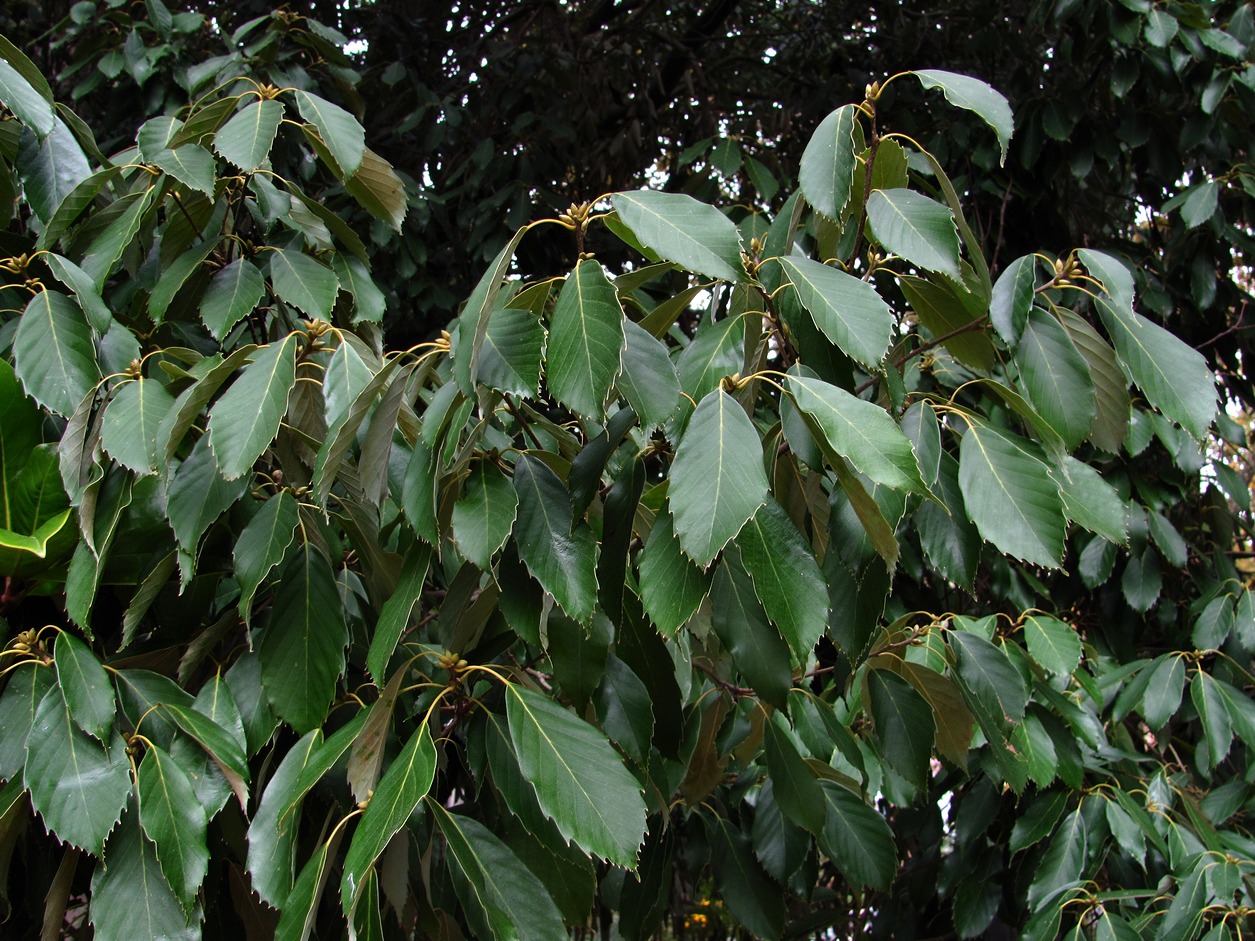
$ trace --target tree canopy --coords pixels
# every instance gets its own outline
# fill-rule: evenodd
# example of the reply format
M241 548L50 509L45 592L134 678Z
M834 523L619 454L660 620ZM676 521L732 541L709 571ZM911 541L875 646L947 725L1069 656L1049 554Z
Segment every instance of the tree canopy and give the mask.
M1245 818L1253 787L1255 607L1244 562L1250 552L1246 350L1254 22L1247 4L897 4L562 2L175 6L91 1L4 9L0 45L0 575L0 900L18 932L106 939L241 937L825 937L1234 938L1249 930L1255 855Z

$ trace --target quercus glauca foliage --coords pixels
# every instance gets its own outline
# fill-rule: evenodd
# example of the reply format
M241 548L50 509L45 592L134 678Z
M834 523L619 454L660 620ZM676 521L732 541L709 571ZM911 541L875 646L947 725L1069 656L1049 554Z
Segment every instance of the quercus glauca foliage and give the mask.
M522 227L438 337L394 350L378 326L386 304L364 237L341 220L350 204L398 229L415 195L319 78L224 57L195 73L185 107L143 123L132 147L107 155L21 50L0 42L0 176L14 202L4 235L0 377L0 566L8 580L0 730L0 882L13 924L43 917L101 939L215 937L251 924L278 937L670 938L723 919L726 929L771 939L825 932L982 934L996 923L1025 937L1235 938L1249 915L1253 848L1244 828L1255 720L1249 689L1255 601L1224 555L1235 519L1209 441L1233 431L1204 358L1138 309L1138 273L1099 249L1023 256L992 273L955 181L919 142L896 132L886 89L914 81L1007 149L1014 125L1007 101L984 81L935 69L891 75L821 121L797 171L798 188L772 213L650 190L610 193ZM511 272L528 240L569 241L572 265L526 281ZM280 48L289 29L339 55L333 31L283 12L252 26ZM611 271L596 255L611 240L634 252L632 265Z

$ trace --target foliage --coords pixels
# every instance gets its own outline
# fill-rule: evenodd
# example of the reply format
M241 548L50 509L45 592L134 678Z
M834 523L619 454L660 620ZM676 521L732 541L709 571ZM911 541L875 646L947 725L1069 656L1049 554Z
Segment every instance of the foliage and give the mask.
M108 939L241 935L489 938L683 934L721 923L767 939L818 933L977 937L997 924L1028 937L1232 937L1251 908L1252 845L1244 827L1255 719L1249 692L1255 600L1226 556L1250 499L1214 455L1219 434L1238 442L1205 358L1139 309L1135 272L1110 251L1019 255L995 277L944 159L897 129L900 88L931 90L924 118L962 112L1003 152L1013 129L1006 99L983 82L940 69L896 74L824 119L799 159L800 187L765 212L676 192L615 191L523 225L488 265L444 335L402 350L383 346L384 285L369 247L341 215L370 214L378 237L405 227L407 182L374 150L347 100L320 83L344 58L336 34L283 11L239 28L223 56L193 62L131 142L104 148L18 47L0 42L0 179L8 190L0 400L6 638L0 728L0 879L12 922ZM209 27L150 0L146 30L172 48ZM537 242L573 263L523 279L513 262ZM326 70L269 71L292 50L316 51Z

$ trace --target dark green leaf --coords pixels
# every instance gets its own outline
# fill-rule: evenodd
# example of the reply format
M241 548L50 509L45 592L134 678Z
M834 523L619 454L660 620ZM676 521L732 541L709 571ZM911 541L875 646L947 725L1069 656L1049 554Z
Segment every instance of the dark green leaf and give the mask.
M934 742L935 728L932 710L915 689L903 678L887 670L870 670L867 674L867 688L870 708L881 752L891 767L914 785L922 787L927 780Z
M884 356L889 343L893 322L892 310L871 285L838 269L798 256L780 258L780 264L797 292L799 299L821 331L841 350L855 360L869 367L876 367Z
M258 588L274 566L278 564L292 541L298 522L298 508L295 498L286 490L263 502L256 514L240 534L233 550L235 575L240 587L240 598L238 606L246 624L250 621L253 598Z
M1039 912L1048 903L1067 889L1083 881L1085 863L1087 856L1087 829L1079 808L1066 817L1052 837L1049 845L1034 872L1027 896L1030 910Z
M581 623L588 623L596 603L596 543L592 533L582 521L573 526L570 498L560 479L546 464L534 457L522 455L515 465L514 488L518 496L518 508L513 537L521 558L538 581L570 616Z
M718 892L735 918L757 938L779 939L784 928L785 914L784 896L779 886L769 878L755 856L749 838L725 820L717 818L710 822L712 852L712 867Z
M781 709L792 682L789 647L769 622L745 568L729 553L724 556L716 571L711 596L712 626L720 641L728 651L741 674L762 699Z
M674 533L674 526L669 512L663 511L656 518L644 549L639 556L639 579L641 599L646 611L658 630L670 636L693 615L710 588L710 579L705 570L685 556Z
M215 190L216 168L215 160L208 150L196 144L190 144L172 149L163 149L151 156L148 161L190 188L199 191L212 199Z
M674 262L689 270L721 280L735 282L745 278L740 258L740 236L733 222L715 208L684 194L641 190L614 194L612 201L620 219L644 245L666 260Z
M32 297L21 317L12 343L15 370L27 393L47 409L64 417L70 416L83 398L101 379L90 328L81 309L63 294L43 290Z
M51 101L43 97L19 71L8 62L0 58L0 99L20 120L31 128L38 136L43 137L52 132L55 120Z
M246 173L258 170L267 159L285 110L282 102L273 99L255 101L234 115L213 137L213 146L220 155Z
M90 916L97 941L136 941L140 939L160 939L164 941L199 941L201 934L198 912L186 913L163 875L155 847L142 833L138 812L132 808L108 842L108 866L97 865L92 874Z
M408 206L407 197L402 182L389 162L367 147L364 151L358 171L345 180L345 190L373 216L389 225L392 229L399 233L402 229Z
M249 260L241 257L232 262L213 276L201 301L200 314L203 322L216 339L222 340L239 321L250 314L261 299L265 288L264 279L259 269Z
M990 319L999 335L1009 348L1014 348L1019 342L1034 299L1036 258L1030 255L1018 258L1006 267L994 285L990 302Z
M1070 677L1079 663L1082 651L1081 640L1076 631L1067 623L1046 615L1030 615L1025 619L1024 631L1027 648L1033 659L1046 670L1058 676Z
M406 553L395 589L382 607L367 655L367 667L378 686L382 684L389 662L404 631L408 625L415 605L420 601L430 560L431 553L429 547L416 542Z
M545 331L539 320L531 311L505 307L492 310L480 357L479 377L483 384L508 394L535 398L539 387L543 349L545 344Z
M519 498L509 480L495 465L483 460L472 473L462 498L454 505L452 519L452 535L464 557L486 571L490 569L492 556L503 546L514 524Z
M259 350L252 361L210 410L208 438L217 458L220 473L227 480L234 480L251 471L255 462L276 437L295 381L296 350L298 335L294 333Z
M764 747L775 799L784 815L794 823L818 836L824 828L825 818L825 803L819 780L797 751L786 729L783 713L777 712L764 723Z
M605 403L621 365L621 351L624 343L623 314L615 288L598 261L587 259L580 262L561 290L551 318L548 348L546 382L551 394L577 414L597 420L604 415Z
M248 484L247 480L228 482L221 476L207 436L202 436L176 471L170 484L167 504L169 521L181 549L191 555L195 555L201 535L222 513L242 496Z
M892 832L881 815L857 796L834 782L821 779L826 809L826 820L819 842L820 847L851 883L887 890L892 882L897 868L897 853Z
M146 835L154 844L161 870L184 910L190 914L194 907L198 891L208 869L209 853L206 843L206 817L186 773L170 755L154 746L148 749L138 768L137 777L140 822Z
M1088 435L1096 413L1094 394L1088 366L1059 320L1034 306L1029 311L1014 359L1019 371L1023 390L1030 403L1062 438L1069 450L1073 449Z
M802 155L798 177L802 192L808 202L818 211L835 221L840 219L853 189L856 171L861 167L857 160L854 134L858 115L854 105L846 105L830 113L815 130Z
M67 632L61 632L57 636L54 646L54 657L57 673L57 681L72 719L77 726L107 747L110 743L110 737L117 708L108 674L92 652L83 642Z

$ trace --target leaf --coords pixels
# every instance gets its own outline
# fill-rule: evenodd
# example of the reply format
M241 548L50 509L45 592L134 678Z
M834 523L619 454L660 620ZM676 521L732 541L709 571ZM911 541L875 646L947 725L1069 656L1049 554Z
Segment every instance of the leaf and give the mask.
M920 695L905 679L887 670L869 670L867 674L868 700L881 753L892 768L917 787L923 787L927 781L935 734L935 725L932 710Z
M41 138L51 133L55 122L52 102L41 95L21 73L8 62L0 58L0 100L15 115Z
M108 674L92 652L82 641L65 631L58 633L54 646L54 656L57 678L66 706L76 726L108 748L117 707Z
M105 410L101 427L101 444L115 461L140 475L155 474L164 468L164 455L159 451L158 432L161 423L174 406L175 400L157 380L141 378L120 384Z
M324 555L313 546L305 545L292 556L279 582L271 608L271 616L257 647L267 696L276 714L301 734L322 724L344 668L348 631L334 573Z
M824 800L819 780L800 755L781 725L785 724L782 713L777 712L764 723L764 750L775 799L784 815L795 824L817 835L823 830L826 816Z
M292 541L299 519L297 503L292 494L285 490L264 501L258 511L241 532L233 549L234 571L240 590L238 608L247 626L250 621L253 598L262 581L281 560Z
M1016 259L1007 266L993 286L990 308L990 319L999 335L1009 348L1014 349L1019 342L1033 302L1036 277L1036 256L1028 255Z
M1052 470L1052 475L1060 485L1060 491L1066 517L1115 544L1127 544L1127 512L1125 503L1113 486L1104 479L1096 469L1069 456L1064 458L1062 475Z
M697 406L679 443L671 469L669 499L677 537L685 554L704 568L768 498L768 482L759 457L762 446L758 433L740 406L719 387L706 395Z
M504 544L509 535L515 520L519 499L509 479L488 460L480 462L467 483L463 497L454 505L452 519L452 535L464 557L473 562L482 570L487 571L491 568L491 558Z
M356 172L344 181L346 191L374 217L384 222L397 232L401 233L408 206L408 201L402 182L389 162L367 147L363 151L361 163Z
M669 512L660 512L655 521L643 550L638 557L640 594L645 610L659 631L669 637L693 615L710 589L710 579L703 569L684 555L674 532L674 525Z
M274 941L307 941L313 930L325 886L331 871L330 861L344 831L337 829L327 842L320 843L303 867L289 895L279 907L282 913L274 932Z
M781 938L786 915L784 895L777 884L769 878L756 858L749 837L717 816L710 824L712 852L712 869L718 894L738 922L756 937L774 940Z
M168 518L179 545L184 552L194 556L201 536L216 519L242 496L247 486L247 480L232 482L224 481L218 471L217 463L206 436L202 436L176 471L169 486L167 505Z
M1063 439L1068 449L1072 450L1087 437L1096 415L1095 398L1088 365L1071 341L1067 332L1057 319L1034 306L1029 312L1014 358L1025 395L1036 410Z
M125 211L119 215L94 239L80 263L82 270L89 276L97 291L101 290L129 246L133 245L146 216L154 206L157 191L156 187L150 187L141 194L129 199Z
M34 724L38 709L46 693L54 686L54 671L31 661L12 673L0 699L0 776L7 780L21 782L22 771L27 758L27 741Z
M818 842L821 850L831 859L850 882L857 886L866 885L888 891L897 868L897 853L892 832L881 815L848 790L832 781L820 779L826 806L826 821Z
M802 154L798 176L801 191L812 207L833 221L840 219L853 191L856 172L860 166L856 156L855 131L858 123L856 107L846 104L832 112L819 124Z
M999 357L984 323L986 302L983 297L955 283L939 279L930 280L903 274L898 280L903 294L925 328L934 340L941 340L946 350L961 363L977 371L992 372Z
M787 388L815 437L834 463L843 458L857 470L878 483L894 489L918 492L926 490L913 449L899 426L885 410L823 381L800 376L788 376Z
M96 865L92 875L89 914L97 941L136 941L141 938L165 941L200 941L201 932L197 913L187 914L163 875L155 848L143 834L137 812L131 809L109 841L107 857L110 865Z
M774 499L768 499L742 528L736 538L743 562L753 582L754 589L767 613L788 642L797 663L805 663L828 624L828 610L826 585L812 550L787 514Z
M210 410L207 436L217 458L221 475L228 481L238 478L252 470L253 465L276 437L295 381L296 350L298 334L292 333L282 340L261 348L250 363Z
M187 913L193 912L199 889L208 869L209 853L206 843L206 817L186 773L169 755L153 745L146 752L137 772L139 819L145 833L155 846L162 873Z
M1226 702L1227 698L1210 675L1199 669L1194 675L1190 683L1191 700L1195 707L1204 736L1197 749L1197 760L1204 773L1208 773L1222 762L1229 753L1233 737L1233 723Z
M515 463L514 488L519 500L514 530L514 538L520 557L543 587L551 594L566 613L581 624L586 624L592 615L596 604L596 571L597 551L595 537L582 521L572 527L572 509L569 495L558 476L540 459L525 454Z
M1009 142L1014 132L1014 124L1012 112L1006 98L983 81L967 76L940 70L918 70L912 73L918 77L925 89L941 88L948 101L957 107L972 111L984 120L994 131L998 139L1000 150L1000 166L1005 164Z
M690 342L681 352L675 362L682 390L689 397L697 401L716 388L724 377L738 371L743 363L745 340L745 317L731 317L715 322L703 322Z
M1167 331L1131 310L1099 297L1096 301L1100 314L1120 358L1120 365L1152 404L1167 417L1177 422L1199 441L1204 438L1217 410L1215 379L1203 356Z
M15 166L21 178L23 194L37 217L45 223L51 223L63 201L70 197L78 185L91 176L91 169L80 145L64 121L55 118L53 129L40 141L33 135L22 139Z
M691 271L724 281L737 282L745 279L741 256L740 236L734 223L715 208L684 194L640 190L613 194L612 203L620 219L643 244L663 258Z
M185 733L210 756L226 778L239 802L242 811L247 809L247 789L245 785L249 778L249 770L243 748L243 743L212 719L196 709L175 703L165 702L161 706L177 727Z
M541 373L542 353L545 343L545 331L539 320L531 311L506 307L493 309L481 353L479 367L479 379L486 385L504 393L531 398L537 395Z
M876 367L885 356L894 322L893 312L872 285L833 267L799 256L790 256L779 259L780 264L798 294L798 298L824 335L851 358L868 367Z
M1062 558L1066 528L1063 513L1063 502L1046 466L1022 447L1012 436L988 425L971 422L960 446L959 483L967 509L981 536L1002 551L1024 561L1053 568L1058 567Z
M238 112L216 133L213 139L214 149L225 159L247 173L257 170L266 162L285 111L284 105L276 99L255 101Z
M621 350L624 344L623 313L613 284L597 261L587 258L580 262L561 290L551 318L547 362L546 382L552 396L578 414L596 420L604 417L605 403L621 365Z
M215 339L223 340L235 325L254 310L261 299L265 289L265 281L259 269L249 259L240 257L217 272L210 281L201 300L200 313L202 321Z
M34 295L21 315L13 341L14 369L27 393L46 409L64 417L69 417L88 392L92 390L102 376L96 361L91 330L81 309L62 294L45 290Z
M1050 843L1037 866L1027 894L1030 911L1040 911L1051 901L1067 889L1083 881L1088 848L1087 829L1079 808L1068 815L1050 839Z
M412 736L380 780L355 831L345 858L340 890L342 908L347 918L351 919L362 893L365 877L390 841L405 825L433 783L437 761L436 751L428 725L424 725Z
M645 831L645 806L639 786L603 734L545 696L513 684L506 688L507 714L510 732L523 773L533 783L540 806L567 839L576 841L584 850L625 868L635 870L638 850Z
M43 818L48 830L63 842L98 856L102 853L106 838L120 818L131 790L131 782L124 744L115 736L106 748L79 729L60 690L53 686L39 703L27 742L27 753L23 778L34 808Z
M332 267L340 283L341 289L350 292L354 298L354 308L353 323L357 324L363 321L378 323L382 322L388 306L386 297L371 277L364 257L348 256L337 252L332 258ZM360 251L361 256L366 256L364 245ZM343 243L345 237L337 233ZM348 246L352 252L354 246Z
M1181 219L1186 225L1187 229L1193 229L1209 221L1218 207L1218 197L1223 184L1216 180L1207 180L1195 186L1190 187L1180 208Z
M528 230L526 226L518 230L508 244L500 251L487 271L483 274L459 315L456 334L458 341L454 354L454 374L458 388L468 396L473 394L475 383L479 381L479 364L495 304L505 277L513 260L515 250Z
M901 674L928 703L932 710L936 734L937 751L960 768L966 767L971 748L974 720L953 680L922 665L903 660L898 668Z
M715 573L711 594L711 624L720 641L730 654L737 669L760 697L778 708L782 708L792 682L789 647L769 622L744 566L737 561L735 554L729 553L723 557Z
M934 489L945 506L940 506L930 501L922 503L913 518L923 550L931 563L947 579L967 589L973 585L981 550L981 537L967 513L958 481L958 462L947 452L941 455L938 477Z
M988 734L996 733L1022 720L1029 697L1029 691L1023 678L1002 649L977 635L953 629L948 636L954 654L957 673L977 717Z
M42 257L55 277L59 280L73 293L78 304L85 314L89 323L98 333L105 334L117 323L101 297L99 288L95 285L90 276L80 267L62 256L49 252Z
M148 161L191 189L201 192L211 199L215 196L216 164L212 154L203 147L193 144L189 144L173 149L163 149L151 156Z
M668 355L666 347L639 325L625 318L623 322L624 346L622 353L622 371L617 380L617 387L636 413L643 429L653 430L674 413L680 394L680 384L676 367Z
M430 548L420 543L414 543L404 555L404 561L394 590L382 606L367 655L367 668L377 685L382 684L389 662L404 631L409 624L414 607L420 601L431 556Z
M316 127L322 140L333 155L336 163L346 176L351 176L357 172L362 162L365 146L365 130L354 116L340 107L312 93L297 89L295 93L298 109L302 117Z
M335 273L325 265L300 251L276 249L270 253L270 271L272 287L276 296L299 309L311 318L329 321L339 287Z
M463 815L452 815L436 802L430 800L427 805L447 843L448 852L462 878L454 880L454 884L476 937L486 940L490 936L496 941L550 941L566 934L561 915L542 883L518 858L513 852L479 821Z
M1024 626L1025 640L1029 654L1039 665L1056 676L1069 677L1074 673L1080 661L1082 650L1081 640L1072 626L1055 618L1044 615L1031 615L1025 618Z
M638 765L647 765L654 724L654 716L649 692L642 680L617 656L609 655L601 679L592 696L600 726Z
M874 190L867 199L867 216L873 235L881 246L923 269L945 274L956 282L962 280L959 265L959 243L954 217L949 208L925 196L906 189Z

